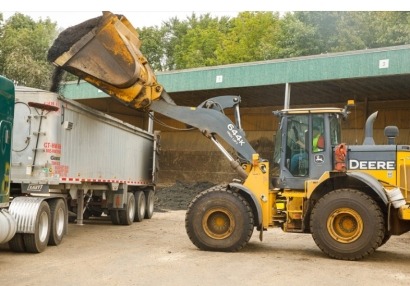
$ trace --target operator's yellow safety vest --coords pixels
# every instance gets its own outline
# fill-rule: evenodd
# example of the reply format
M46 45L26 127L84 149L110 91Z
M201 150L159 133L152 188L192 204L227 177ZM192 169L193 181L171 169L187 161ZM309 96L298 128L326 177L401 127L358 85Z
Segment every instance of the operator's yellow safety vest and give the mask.
M317 136L313 138L313 152L318 152L323 150L324 146L323 138L322 138L319 143L319 140L321 136L321 134L318 134ZM319 145L320 143L320 147Z

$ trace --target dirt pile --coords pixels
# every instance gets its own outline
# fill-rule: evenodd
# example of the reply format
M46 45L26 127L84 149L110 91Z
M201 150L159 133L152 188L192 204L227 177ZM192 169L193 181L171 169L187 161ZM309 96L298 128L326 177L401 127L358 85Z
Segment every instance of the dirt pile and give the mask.
M156 198L154 206L154 210L157 212L163 212L169 210L186 210L189 204L196 195L202 191L210 188L216 185L210 182L205 182L187 183L178 181L172 185L168 185L158 186L156 190Z
M48 51L47 60L51 63L53 62L65 52L67 52L73 45L94 28L101 22L102 16L93 18L86 21L77 25L70 27L61 32ZM59 92L61 82L64 74L64 70L60 67L56 67L52 75L50 91L55 92Z

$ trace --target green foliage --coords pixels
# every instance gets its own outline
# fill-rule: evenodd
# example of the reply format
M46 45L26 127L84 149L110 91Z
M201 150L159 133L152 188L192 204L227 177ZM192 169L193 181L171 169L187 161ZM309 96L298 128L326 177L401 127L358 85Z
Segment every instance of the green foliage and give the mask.
M139 37L143 44L140 49L143 55L148 59L151 66L153 70L164 70L165 68L166 59L164 58L165 54L165 51L163 43L164 35L164 29L159 29L156 27L144 27L141 29L137 29L138 33L139 33Z
M189 28L184 36L176 46L174 56L177 69L186 68L190 68L207 66L211 66L219 64L216 53L215 52L219 44L224 38L224 27L226 27L227 19L223 19L221 24L217 18L212 18L208 13L198 19L193 15L190 19L189 24Z
M29 17L19 13L16 13L5 22L0 21L0 73L21 85L45 89L49 88L51 75L53 68L46 60L47 52L57 34L56 23L52 23L49 19L36 22Z
M241 12L235 17L213 17L209 14L199 15L193 13L183 21L175 17L163 22L161 26L137 28L142 43L141 50L155 71L165 71L246 62L259 61L336 52L410 44L410 12L355 11L305 12L289 12L283 15L268 10L258 12ZM56 24L48 20L35 22L30 17L17 13L5 22L0 12L0 73L24 85L40 88L48 89L53 66L46 59L48 49L57 35Z
M216 52L219 64L224 64L244 62L266 60L276 58L278 53L276 44L279 33L279 14L270 12L241 12L236 18L232 19L232 27L228 32L216 49Z
M184 21L173 18L166 22L159 28L146 32L153 34L156 39L162 36L161 40L143 42L143 49L149 51L162 52L161 55L146 57L154 61L155 70L160 71L200 67L244 62L259 61L336 52L410 44L410 12L357 12L353 11L309 12L288 12L281 16L275 12L242 12L233 18L224 17L216 18L208 14L199 16L193 14ZM144 37L151 38L146 34ZM156 46L147 47L152 44Z
M312 55L320 53L320 48L316 39L315 36L316 29L312 26L307 25L290 13L286 13L283 17L280 22L280 26L281 32L278 38L276 43L278 50L278 58L284 58L301 56Z

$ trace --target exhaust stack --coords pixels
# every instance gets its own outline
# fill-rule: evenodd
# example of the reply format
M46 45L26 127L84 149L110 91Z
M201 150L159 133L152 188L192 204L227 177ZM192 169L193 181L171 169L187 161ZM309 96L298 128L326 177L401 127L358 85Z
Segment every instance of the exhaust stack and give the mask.
M365 125L365 136L364 140L363 145L375 145L375 142L373 136L373 124L376 118L377 118L378 112L376 111L368 117L368 118Z

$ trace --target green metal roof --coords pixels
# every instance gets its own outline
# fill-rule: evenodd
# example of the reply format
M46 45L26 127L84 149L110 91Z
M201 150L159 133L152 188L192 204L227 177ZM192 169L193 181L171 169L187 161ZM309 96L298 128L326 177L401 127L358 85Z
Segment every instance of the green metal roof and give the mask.
M158 74L158 80L165 88L169 92L175 92L193 90L201 90L219 88L241 87L266 85L303 82L378 76L410 73L410 45L387 48L369 50L304 57L258 62L220 66L205 68L176 71ZM386 59L388 62L388 68L381 68L379 64L386 63ZM217 76L222 76L222 82L217 82Z
M350 80L368 78L377 79L379 85L387 86L380 78L387 78L391 83L391 76L406 76L410 76L410 45L398 46L338 53L265 61L199 68L157 73L158 82L162 84L167 92L176 97L177 101L193 104L200 102L205 98L217 95L222 95L221 92L232 94L250 95L267 94L273 95L277 93L283 96L283 88L278 88L286 83L290 83L299 88L303 87L304 94L308 94L306 82L311 87L313 83L334 83L326 88L329 89L327 96L341 85L348 86ZM85 99L109 97L104 93L82 80L78 86L76 81L67 83L63 91L64 96L74 99ZM377 84L361 81L367 85L373 85L375 90L380 90ZM269 104L261 99L260 105ZM403 97L403 91L396 93ZM407 85L401 88L409 90ZM349 92L358 88L352 87ZM403 82L402 78L397 81ZM292 89L293 94L296 89Z

